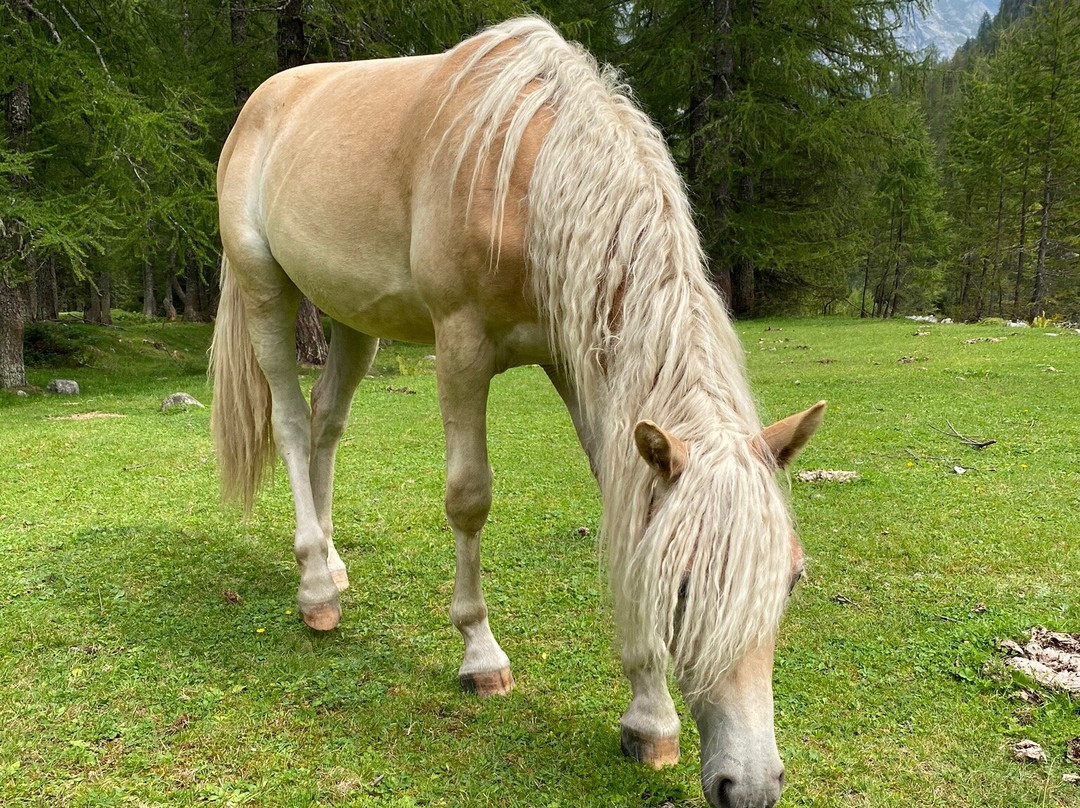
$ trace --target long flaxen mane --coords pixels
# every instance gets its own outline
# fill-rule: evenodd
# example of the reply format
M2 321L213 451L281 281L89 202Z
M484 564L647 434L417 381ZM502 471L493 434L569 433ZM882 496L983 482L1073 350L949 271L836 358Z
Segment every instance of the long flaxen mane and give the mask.
M748 386L741 347L718 296L707 281L704 258L683 184L661 134L631 99L613 71L601 68L581 47L567 42L544 20L524 17L498 25L459 46L473 49L448 92L470 93L454 126L458 165L495 158L494 221L501 222L514 161L525 129L541 108L554 113L537 158L527 195L526 253L533 292L547 320L552 348L575 387L598 443L597 471L603 499L602 534L615 593L617 627L630 656L664 664L671 650L676 673L688 693L705 694L744 652L775 633L783 608L791 565L791 520L773 471L754 446L761 427ZM663 483L642 460L634 446L633 429L639 419L650 419L692 444L687 467L654 514L650 511Z

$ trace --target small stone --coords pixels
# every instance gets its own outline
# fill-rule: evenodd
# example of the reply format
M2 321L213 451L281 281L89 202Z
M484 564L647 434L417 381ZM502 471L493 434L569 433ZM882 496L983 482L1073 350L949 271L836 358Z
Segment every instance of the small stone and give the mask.
M434 355L426 355L421 359L424 361L428 361L432 362L436 361L436 356Z
M78 395L80 391L78 383L72 380L58 379L54 379L47 385L47 390L52 393L62 395Z
M29 394L24 390L15 390L15 395L18 397L29 397Z
M1063 782L1074 785L1080 786L1080 774L1067 773L1062 776Z
M1045 763L1047 759L1045 753L1040 745L1029 739L1024 739L1012 745L1011 749L1014 759L1023 762L1030 762Z
M171 408L181 406L192 406L202 408L205 406L189 394L182 392L177 392L169 396L163 400L160 409L164 411Z

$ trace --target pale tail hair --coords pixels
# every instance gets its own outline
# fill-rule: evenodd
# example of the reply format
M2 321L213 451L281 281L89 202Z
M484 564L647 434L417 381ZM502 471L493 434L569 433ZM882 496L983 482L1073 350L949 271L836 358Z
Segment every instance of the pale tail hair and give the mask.
M211 414L211 430L219 467L222 496L225 501L239 503L247 516L251 511L259 488L272 469L275 457L271 420L271 397L269 385L259 365L249 336L242 296L234 274L230 270L227 256L223 256L221 274L221 294L210 353L209 372L213 378L214 390Z
M624 655L663 662L673 648L675 669L685 690L696 695L709 691L732 664L757 643L773 636L782 614L790 571L792 525L785 499L769 466L754 452L754 438L762 429L747 382L741 346L720 300L706 278L705 263L684 186L660 132L630 98L614 71L603 69L579 46L567 42L543 19L523 18L496 25L459 47L474 48L447 94L464 96L442 145L457 149L457 169L475 158L474 186L485 159L499 151L494 184L494 253L518 147L531 120L544 106L555 112L534 167L528 193L526 249L533 292L547 320L551 344L585 408L591 429L599 439L598 474L604 501L601 536L607 550ZM693 442L688 467L660 510L647 518L661 483L638 455L631 435L638 419L650 419Z

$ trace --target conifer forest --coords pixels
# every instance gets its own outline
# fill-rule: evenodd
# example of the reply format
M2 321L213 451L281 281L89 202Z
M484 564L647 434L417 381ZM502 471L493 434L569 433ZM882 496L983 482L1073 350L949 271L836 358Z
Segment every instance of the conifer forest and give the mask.
M308 62L390 57L444 51L487 25L518 14L540 13L621 73L641 105L661 127L687 183L714 281L736 316L809 313L872 317L929 312L959 320L1056 318L1080 321L1080 11L1072 0L1008 0L956 54L908 53L894 41L897 20L914 5L908 0L428 0L0 0L0 387L23 385L21 348L25 330L68 311L104 325L118 308L157 318L210 319L215 311L219 254L213 181L216 158L241 105L260 81L280 70Z

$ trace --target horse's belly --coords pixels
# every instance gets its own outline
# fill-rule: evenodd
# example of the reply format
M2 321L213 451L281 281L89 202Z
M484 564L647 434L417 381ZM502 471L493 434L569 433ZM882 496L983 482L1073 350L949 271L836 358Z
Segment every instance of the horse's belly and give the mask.
M328 255L325 247L311 256L290 255L288 250L275 251L275 256L295 284L323 311L335 320L363 333L384 338L422 343L435 342L431 316L409 271L407 253L403 256L391 250L369 247L347 250L344 255Z

